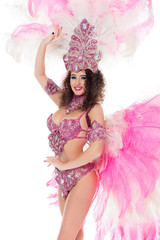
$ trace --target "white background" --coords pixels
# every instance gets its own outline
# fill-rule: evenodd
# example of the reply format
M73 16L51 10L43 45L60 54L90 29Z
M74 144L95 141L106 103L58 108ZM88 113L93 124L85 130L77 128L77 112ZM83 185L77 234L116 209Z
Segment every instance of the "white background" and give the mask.
M52 190L46 188L45 184L50 178L53 168L48 168L43 161L47 156L52 155L48 145L48 138L49 132L46 125L46 118L57 109L51 100L43 91L34 77L33 71L33 66L16 63L5 51L5 33L10 32L19 24L18 20L13 17L5 6L6 0L1 1L0 16L1 31L0 54L0 77L1 81L0 88L0 173L0 240L7 240L13 239L20 240L26 240L30 239L47 240L56 239L61 220L59 210L49 204L47 197ZM154 0L153 5L155 20L154 26L150 34L139 48L131 61L121 61L116 64L107 66L105 73L107 84L106 101L105 99L104 110L105 114L109 114L126 107L138 100L139 101L154 96L160 92L160 1ZM91 212L86 223L86 235L85 239L94 239L93 234L93 217Z

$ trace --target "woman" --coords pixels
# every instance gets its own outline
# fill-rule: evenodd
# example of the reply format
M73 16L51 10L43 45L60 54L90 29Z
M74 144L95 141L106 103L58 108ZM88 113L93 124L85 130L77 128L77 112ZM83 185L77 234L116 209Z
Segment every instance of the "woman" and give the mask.
M148 240L159 239L160 219L159 189L160 179L160 153L159 149L160 137L160 95L140 103L135 103L123 110L115 113L109 118L103 116L103 111L99 103L103 100L103 89L104 85L102 76L98 70L98 62L103 58L123 52L127 55L133 53L140 39L149 32L153 25L152 2L139 0L135 1L105 1L97 0L91 1L81 0L55 1L40 1L32 0L28 3L30 16L36 17L39 11L47 16L53 28L58 23L64 27L69 35L65 38L66 34L62 33L62 28L57 26L55 33L43 39L37 53L35 68L35 75L43 88L59 108L57 112L49 116L47 123L50 131L49 143L56 156L47 157L46 162L55 166L55 176L48 182L48 186L55 186L55 179L59 186L58 196L61 213L63 217L58 239L62 240L83 239L83 223L95 194L97 199L94 212L96 223L96 240L103 240L108 232L110 232L110 239ZM59 50L60 45L66 50L71 36L68 53L63 56L63 60L68 73L61 90L54 82L46 77L44 62L46 47L51 43ZM26 39L22 42L33 49L33 44L28 44L26 38L33 35L37 39L37 32L39 37L46 36L51 28L48 24L31 23L33 24L20 25L12 34L13 49L19 53L19 38ZM87 141L91 142L89 148L83 152L83 147ZM65 40L56 45L62 38Z
M105 134L104 117L102 108L98 102L103 98L104 81L102 76L99 71L95 74L89 69L76 72L69 72L64 82L64 90L61 90L56 84L49 80L45 74L44 58L47 45L55 42L66 36L62 32L62 28L57 25L55 33L47 37L42 41L38 50L35 65L35 76L43 88L50 96L53 101L59 108L59 110L48 118L48 126L51 131L49 138L51 148L55 153L56 157L51 156L47 158L46 162L55 166L56 168L56 179L59 184L58 193L59 205L62 217L63 217L58 239L73 240L71 239L82 240L83 238L83 223L90 207L97 188L97 177L94 166L94 160L99 158L103 150ZM93 122L99 132L99 137L94 138L94 129ZM82 150L88 139L90 142L90 147L84 151ZM60 130L61 134L57 135L57 131L55 134L55 128ZM68 174L72 175L72 182L69 182ZM65 132L65 139L61 137L63 129L63 137ZM66 173L64 180L61 177ZM87 119L90 121L90 126ZM68 130L69 137L67 134Z

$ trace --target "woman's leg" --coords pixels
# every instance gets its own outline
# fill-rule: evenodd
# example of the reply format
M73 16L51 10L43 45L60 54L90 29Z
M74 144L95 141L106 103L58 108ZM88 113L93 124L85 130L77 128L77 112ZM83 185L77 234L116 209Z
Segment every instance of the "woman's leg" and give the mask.
M58 187L58 201L61 214L61 216L63 216L63 212L65 204L66 199L62 197L62 195L60 187Z
M61 216L63 216L63 212L65 204L66 199L62 197L62 195L60 187L58 187L58 196L59 206L61 214ZM83 232L83 228L81 228L78 233L75 240L83 240L84 233Z
M86 216L92 202L93 197L96 191L97 185L97 177L94 171L91 171L86 175L81 178L72 189L67 197L63 211L63 217L61 226L58 238L58 240L78 240L83 239L83 235L81 239L80 236L81 237L79 232L83 225ZM76 238L77 237L79 233L79 238Z
M78 233L75 240L83 240L84 239L84 235L83 228L81 228Z

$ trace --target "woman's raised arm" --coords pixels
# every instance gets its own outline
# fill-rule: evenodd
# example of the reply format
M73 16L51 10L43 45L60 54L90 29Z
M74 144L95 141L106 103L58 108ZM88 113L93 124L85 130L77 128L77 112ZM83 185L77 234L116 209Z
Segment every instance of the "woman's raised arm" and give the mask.
M46 76L45 69L45 56L47 45L48 45L57 41L64 37L67 34L62 33L62 27L57 26L54 35L53 33L47 37L43 39L38 49L35 62L35 69L34 74L36 78L42 87L54 102L55 104L59 106L60 96L60 91L61 89L50 79Z

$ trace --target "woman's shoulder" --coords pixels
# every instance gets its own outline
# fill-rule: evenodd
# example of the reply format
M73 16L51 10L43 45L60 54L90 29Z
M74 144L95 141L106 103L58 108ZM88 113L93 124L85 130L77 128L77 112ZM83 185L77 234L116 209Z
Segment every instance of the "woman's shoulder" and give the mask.
M103 112L103 108L102 108L101 104L98 103L96 104L92 107L90 109L89 114L94 114L99 112Z
M95 119L104 119L104 115L102 106L98 103L94 105L90 110L88 114L90 119L92 120Z

